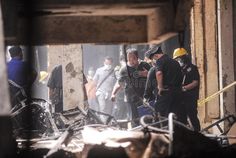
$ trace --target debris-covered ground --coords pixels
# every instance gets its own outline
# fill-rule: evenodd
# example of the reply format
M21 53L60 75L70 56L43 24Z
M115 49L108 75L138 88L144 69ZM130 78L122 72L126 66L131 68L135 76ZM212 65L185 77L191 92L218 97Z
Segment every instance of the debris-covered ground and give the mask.
M129 129L124 128L112 117L108 115L94 111L90 109L86 112L78 108L77 108L53 115L47 110L42 111L40 107L47 106L46 102L39 102L42 104L39 108L36 104L32 103L31 109L27 109L27 106L17 108L12 113L14 129L14 133L17 143L16 158L26 158L30 157L39 158L111 158L164 158L170 157L177 158L224 157L235 157L236 153L236 144L230 144L227 135L216 136L207 134L205 133L210 127L200 132L193 131L188 127L174 120L174 117L166 118L157 118L157 116L146 115L140 118L140 126ZM31 115L33 121L35 122L30 126L24 123L29 117L23 117L18 114L25 112L23 110L30 110L35 115ZM104 123L99 119L98 115L105 115L108 120ZM236 134L229 137L234 140ZM231 121L233 128L236 121ZM232 116L233 120L236 117Z

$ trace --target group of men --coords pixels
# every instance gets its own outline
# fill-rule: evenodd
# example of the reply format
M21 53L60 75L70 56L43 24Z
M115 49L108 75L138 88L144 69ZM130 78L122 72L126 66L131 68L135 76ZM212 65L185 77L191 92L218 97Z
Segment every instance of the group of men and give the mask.
M166 54L163 53L162 49L158 46L153 46L145 54L146 59L148 59L149 63L139 59L138 52L136 49L131 48L126 51L126 60L122 60L118 73L115 73L115 69L113 67L113 59L107 56L104 61L104 65L96 70L95 74L92 79L93 83L96 87L96 97L98 102L98 106L96 110L112 115L113 115L113 102L117 99L117 95L122 89L124 93L119 93L123 95L123 105L127 106L131 111L131 118L136 126L137 125L139 116L138 107L144 104L144 102L148 102L153 101L155 109L162 117L167 117L170 112L176 113L178 120L186 124L189 117L190 122L196 131L200 131L200 124L197 115L197 102L199 95L199 73L197 67L190 62L187 51L183 48L176 48L173 54L173 58L171 58ZM27 70L26 64L22 60L22 51L20 47L13 47L9 50L12 58L8 63L8 75L9 79L12 83L24 88L25 86L30 84L35 77L25 78L28 72L14 72L18 70L16 69ZM57 83L49 79L49 88L53 83ZM58 107L57 111L61 111L62 109ZM58 67L59 73L62 67ZM19 79L24 79L21 81L17 79Z
M130 107L131 111L131 117L135 127L138 123L139 114L138 111L138 107L144 104L144 102L154 102L155 111L161 115L159 116L167 117L170 112L172 112L176 114L179 121L187 125L187 119L188 117L195 131L200 131L200 123L197 114L197 102L199 95L199 73L197 67L190 62L187 51L183 48L176 48L173 54L173 58L170 58L166 53L165 55L160 47L154 46L145 53L145 57L151 62L146 62L139 59L138 52L136 49L129 49L126 51L127 59L126 64L121 67L117 75L116 76L112 67L112 58L105 58L104 66L98 69L95 74L93 80L97 86L96 95L97 96L99 109L98 110L112 115L113 104L109 101L115 101L118 93L123 89L124 91L124 104Z
M9 86L10 94L10 99L12 107L24 100L25 100L31 95L29 95L31 87L36 78L37 78L38 74L34 68L30 65L31 63L24 60L24 57L23 52L21 47L17 46L14 46L9 49L9 51L11 59L7 63L7 69ZM49 96L51 101L54 106L54 112L62 112L63 110L63 103L62 99L63 94L62 89L62 67L63 66L59 65L55 67L54 68L51 74L47 85L49 88Z
M199 95L199 90L200 78L198 70L196 66L192 64L190 59L189 59L187 51L183 48L179 48L175 49L173 55L173 59L164 54L161 48L156 46L150 49L146 52L146 57L153 61L154 66L154 70L149 72L152 73L147 80L155 80L157 85L155 101L155 105L156 111L160 113L161 116L167 117L170 112L177 114L177 119L183 123L187 124L187 119L188 117L195 131L200 131L200 124L199 120L197 116L197 102ZM145 100L148 100L150 96L147 92L144 96ZM148 84L145 91L149 92L148 91Z

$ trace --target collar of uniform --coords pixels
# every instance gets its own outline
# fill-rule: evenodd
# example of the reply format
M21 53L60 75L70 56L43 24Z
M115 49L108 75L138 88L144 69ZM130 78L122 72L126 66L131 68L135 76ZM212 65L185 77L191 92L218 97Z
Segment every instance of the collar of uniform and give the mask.
M12 58L11 61L22 61L22 59L18 58Z

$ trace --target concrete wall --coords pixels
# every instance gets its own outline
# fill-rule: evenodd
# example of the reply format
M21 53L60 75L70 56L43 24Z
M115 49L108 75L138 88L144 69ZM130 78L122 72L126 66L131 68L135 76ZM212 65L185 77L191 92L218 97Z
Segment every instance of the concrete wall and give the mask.
M233 1L233 45L235 46L236 44L236 1ZM236 80L236 60L234 60L234 77L235 75L234 80ZM234 51L234 57L232 58L236 59L236 47L234 47L233 53ZM236 101L236 93L235 94L235 103ZM235 90L236 92L236 87L235 86ZM235 106L236 108L236 105Z
M52 46L52 45L48 46L48 72L51 72L53 68L56 65L61 64L63 68L63 98L64 110L71 109L77 106L83 106L83 90L82 86L83 82L82 67L82 52L81 45L77 44L73 44L75 45L56 45Z
M234 47L233 42L233 0L219 0L220 9L219 18L220 23L218 27L220 28L218 33L219 41L219 63L220 77L219 75L220 83L220 88L222 88L228 85L234 81L235 79L235 74L234 63L235 61L233 47ZM222 99L221 103L222 115L231 114L235 114L235 90L233 87L224 92L221 98Z
M233 0L220 0L216 1L200 0L194 0L194 6L192 11L191 24L191 46L195 60L200 72L201 82L200 91L200 99L206 98L231 83L235 80L235 57L233 39ZM210 101L203 105L199 107L199 114L203 127L208 124L213 122L218 119L223 117L229 114L235 114L235 89L231 88L221 95L221 97L216 97Z
M216 31L217 33L216 26L216 1L209 1L195 0L191 18L191 45L193 57L195 62L199 69L200 77L200 99L203 99L219 90L218 84L217 51ZM211 122L211 119L219 117L219 98L215 98L215 99L203 105L198 108L201 125L204 127L206 123Z
M0 82L1 80L0 89L0 108L0 116L5 116L9 115L10 111L10 103L8 91L8 87L7 76L6 69L5 52L4 54L5 50L3 32L3 23L1 19L2 19L2 13L0 9L0 53L1 51L0 56Z

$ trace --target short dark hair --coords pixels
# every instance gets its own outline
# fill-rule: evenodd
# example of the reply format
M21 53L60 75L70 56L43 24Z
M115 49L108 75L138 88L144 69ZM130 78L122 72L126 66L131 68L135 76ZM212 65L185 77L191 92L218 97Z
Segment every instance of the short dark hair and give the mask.
M150 48L145 54L146 57L150 59L156 54L162 54L163 53L161 47L159 46L154 46Z
M109 61L113 62L113 58L109 56L107 56L106 55L105 60L109 60Z
M126 50L128 56L128 54L134 54L138 59L138 50L134 48L130 48Z
M22 53L22 49L18 46L14 46L9 49L10 55L12 57L20 56Z

